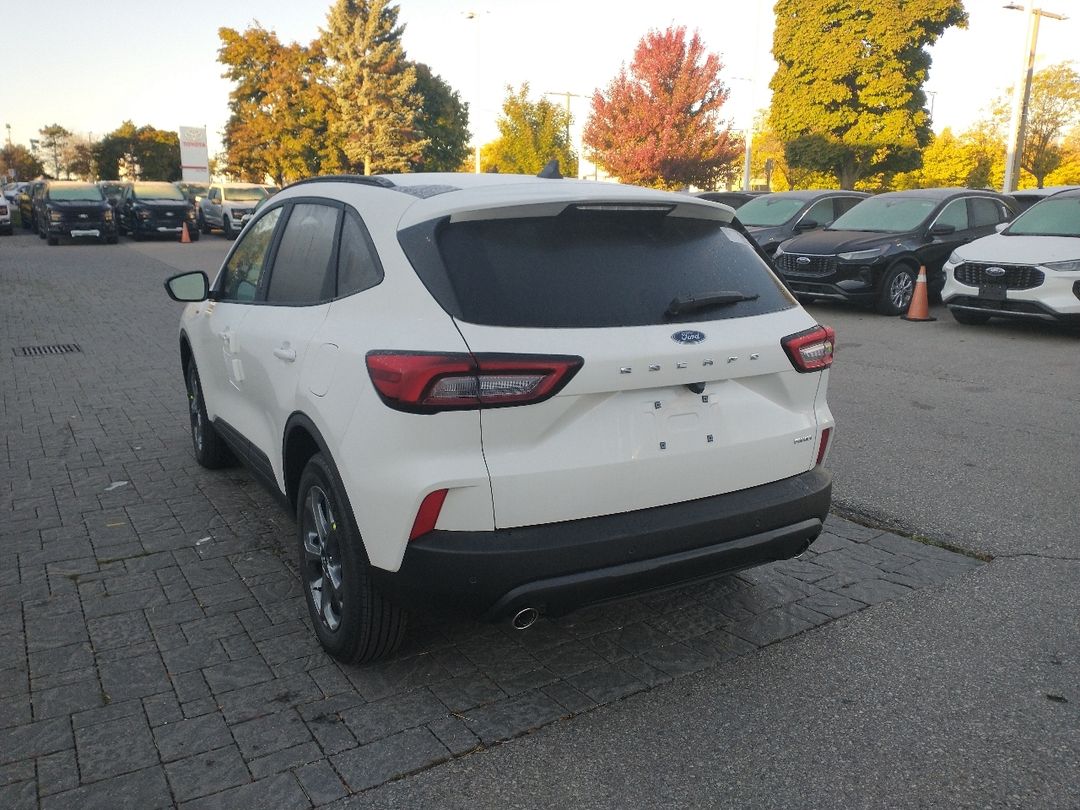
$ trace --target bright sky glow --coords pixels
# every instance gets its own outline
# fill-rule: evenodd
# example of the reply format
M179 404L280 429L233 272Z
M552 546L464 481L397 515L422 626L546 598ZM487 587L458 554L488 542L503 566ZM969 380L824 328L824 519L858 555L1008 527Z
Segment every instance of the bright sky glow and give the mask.
M0 17L7 67L0 89L0 124L10 125L12 142L27 144L42 126L54 123L98 139L126 119L173 131L180 125L207 125L211 155L220 149L229 89L216 58L219 26L242 29L257 21L286 41L310 42L324 24L331 0L261 0L256 4L187 0L179 6L144 0L114 0L88 5L82 0L53 0L47 6L10 2ZM736 128L747 127L755 110L767 106L771 72L772 3L761 0L544 0L401 0L401 19L406 25L404 43L410 59L427 63L470 102L473 132L483 143L492 139L506 84L529 82L534 98L544 92L569 92L586 95L607 85L648 28L663 28L672 23L698 29L709 49L720 53L730 90L729 117ZM991 100L1017 80L1024 47L1023 13L1002 8L1006 0L967 0L970 28L949 31L932 50L933 65L926 89L934 91L934 127L961 131L977 121ZM1070 17L1067 21L1042 20L1038 66L1075 58L1080 37L1080 1L1044 0L1038 5ZM571 99L577 132L588 113L588 99ZM51 42L63 47L36 47Z

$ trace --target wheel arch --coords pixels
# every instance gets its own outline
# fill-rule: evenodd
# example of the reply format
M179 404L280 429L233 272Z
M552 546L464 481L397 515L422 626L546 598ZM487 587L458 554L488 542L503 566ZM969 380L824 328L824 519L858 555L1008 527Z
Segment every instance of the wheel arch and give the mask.
M297 506L297 498L300 479L304 468L311 457L317 453L322 453L340 482L341 478L328 445L318 428L310 417L301 412L294 412L287 421L283 435L282 450L282 467L286 498L294 513Z

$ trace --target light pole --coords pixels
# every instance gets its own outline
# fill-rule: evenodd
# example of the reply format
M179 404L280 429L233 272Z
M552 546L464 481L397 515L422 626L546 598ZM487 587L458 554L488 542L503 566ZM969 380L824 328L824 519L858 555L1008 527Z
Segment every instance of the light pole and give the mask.
M932 123L936 99L937 91L924 90L926 95L930 96L930 100L929 115Z
M482 15L491 13L485 10L468 10L461 13L465 19L474 24L474 52L476 56L475 79L475 90L477 105L476 111L478 114L481 90L480 37L480 20ZM481 145L478 136L475 136L474 149L474 173L481 174Z
M1024 11L1027 22L1027 34L1021 78L1015 87L1013 93L1003 192L1008 193L1016 189L1020 173L1023 148L1026 131L1028 104L1030 100L1031 86L1034 67L1040 18L1045 17L1058 20L1068 19L1063 15L1045 11L1034 6L1034 0L1027 0L1025 7L1012 2L1003 8Z
M743 191L751 191L751 168L753 125L753 113L752 94L751 90L753 83L752 79L744 77L729 77L734 81L743 81L747 83L748 91L749 122L744 130L744 144L743 185Z
M565 107L566 116L565 133L566 144L568 151L571 147L570 125L571 121L571 98L589 98L587 96L566 91L549 91L544 94L546 96L554 96L565 97L566 102ZM580 170L581 155L579 149L579 162L578 166Z

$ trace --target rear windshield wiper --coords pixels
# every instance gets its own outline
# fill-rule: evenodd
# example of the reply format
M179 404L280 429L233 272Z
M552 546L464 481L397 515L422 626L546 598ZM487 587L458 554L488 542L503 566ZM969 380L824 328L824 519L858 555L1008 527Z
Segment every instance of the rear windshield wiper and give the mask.
M665 313L666 316L675 316L714 306L721 306L759 299L759 294L748 295L738 291L718 291L682 298L676 298L671 301Z

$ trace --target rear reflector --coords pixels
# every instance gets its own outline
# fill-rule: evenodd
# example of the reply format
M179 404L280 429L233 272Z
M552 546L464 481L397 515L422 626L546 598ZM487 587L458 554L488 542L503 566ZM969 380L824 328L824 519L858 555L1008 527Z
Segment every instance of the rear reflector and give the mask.
M818 325L810 329L786 337L781 340L782 345L796 370L802 373L821 371L831 366L833 359L835 340L835 331L830 327Z
M815 466L820 465L824 460L828 447L831 436L832 428L825 428L822 432L817 456Z
M409 536L410 541L434 530L447 494L448 489L439 489L428 494L422 501Z
M507 355L451 353L444 354L413 352L373 351L365 357L369 374L376 389L385 404L399 410L419 413L512 406L540 402L553 396L566 385L583 364L583 358L574 356Z

